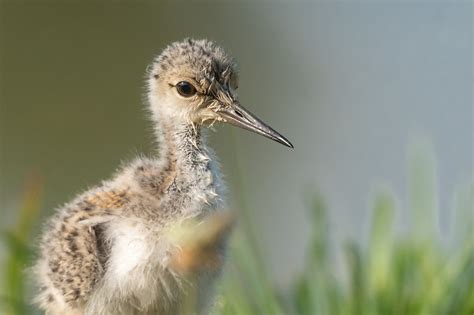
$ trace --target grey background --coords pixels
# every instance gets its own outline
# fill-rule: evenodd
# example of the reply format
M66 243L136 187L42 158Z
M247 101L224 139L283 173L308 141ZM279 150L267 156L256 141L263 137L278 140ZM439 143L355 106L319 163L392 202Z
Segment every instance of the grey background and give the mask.
M292 141L296 148L292 151L258 136L226 126L219 126L211 140L219 155L229 186L230 205L238 211L248 210L259 246L274 278L280 284L286 284L301 266L309 231L307 211L308 200L318 190L328 204L334 242L349 239L363 240L367 236L370 194L378 183L386 183L399 198L400 210L396 216L400 234L409 221L407 210L406 155L408 144L420 138L431 144L437 161L441 233L448 234L453 191L472 180L473 171L473 37L473 2L452 1L257 3L219 2L196 3L110 2L106 3L37 1L33 2L3 1L0 5L0 80L0 204L1 226L7 227L14 222L23 184L30 173L39 173L44 179L43 216L79 192L109 176L119 164L142 152L153 154L151 128L143 109L143 77L147 64L168 43L188 36L212 38L228 49L239 62L241 70L240 94L242 102Z

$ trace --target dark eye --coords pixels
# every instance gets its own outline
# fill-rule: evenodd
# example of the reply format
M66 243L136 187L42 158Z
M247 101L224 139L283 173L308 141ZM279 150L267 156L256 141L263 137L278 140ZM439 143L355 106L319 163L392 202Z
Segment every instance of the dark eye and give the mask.
M194 86L188 82L184 81L182 81L176 84L176 88L179 94L184 97L190 97L196 94L197 91L196 90Z

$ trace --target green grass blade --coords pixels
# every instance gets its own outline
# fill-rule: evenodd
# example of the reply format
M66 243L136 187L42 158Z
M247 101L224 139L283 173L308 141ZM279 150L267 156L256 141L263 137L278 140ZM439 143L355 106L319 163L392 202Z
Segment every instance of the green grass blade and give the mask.
M430 242L437 239L438 235L438 193L436 169L436 162L434 156L433 149L428 142L418 142L410 147L408 157L408 180L410 208L413 220L412 230L416 241L426 241Z

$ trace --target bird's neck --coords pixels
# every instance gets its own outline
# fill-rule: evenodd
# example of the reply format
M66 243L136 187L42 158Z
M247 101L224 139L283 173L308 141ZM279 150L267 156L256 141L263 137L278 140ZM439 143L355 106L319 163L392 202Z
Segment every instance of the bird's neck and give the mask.
M196 215L205 207L209 209L224 205L220 197L223 193L223 185L220 178L218 167L210 157L214 156L206 144L205 130L187 123L178 123L173 119L163 119L167 116L158 117L154 116L156 131L156 135L159 145L158 158L153 160L142 160L134 170L134 175L139 186L143 190L153 196L157 196L161 203L161 207L170 207L170 209L181 209L179 213L187 213L187 215Z
M152 195L167 196L170 207L175 208L180 208L189 215L199 214L203 206L210 208L216 207L222 203L221 197L223 187L220 179L218 167L211 158L212 154L206 144L206 138L203 134L206 130L199 127L184 123L178 123L171 121L165 120L158 123L156 131L160 149L156 171L142 177L142 182ZM193 198L188 198L191 193Z
M199 166L203 163L207 163L209 160L206 137L202 134L205 132L200 126L193 125L187 122L177 122L163 117L157 122L156 129L156 134L159 145L159 158L162 162L165 171L173 172L174 171L188 171Z

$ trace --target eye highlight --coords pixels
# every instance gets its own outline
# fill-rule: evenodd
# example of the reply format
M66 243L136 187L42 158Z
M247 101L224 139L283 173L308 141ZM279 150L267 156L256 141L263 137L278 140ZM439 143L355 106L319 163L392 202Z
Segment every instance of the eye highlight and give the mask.
M194 86L190 83L186 81L181 81L175 85L177 91L181 96L185 97L189 97L194 96L197 92Z

